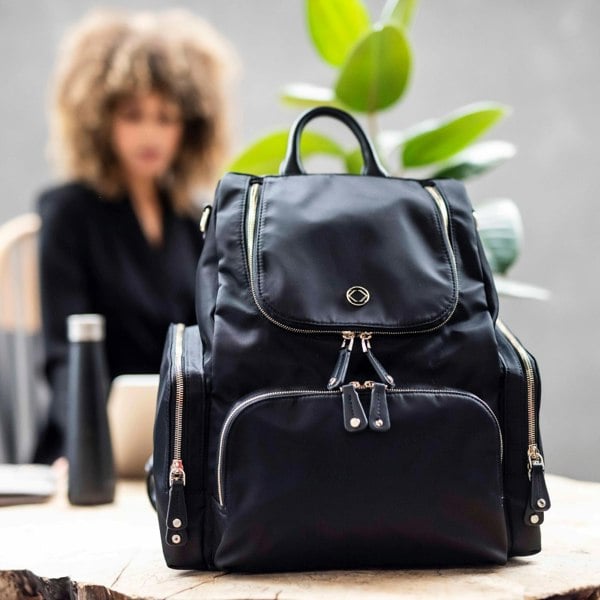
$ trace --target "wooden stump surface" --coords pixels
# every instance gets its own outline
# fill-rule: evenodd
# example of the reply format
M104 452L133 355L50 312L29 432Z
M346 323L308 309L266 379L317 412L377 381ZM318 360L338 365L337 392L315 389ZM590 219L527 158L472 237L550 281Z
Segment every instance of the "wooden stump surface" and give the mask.
M577 481L549 475L548 484L553 504L542 527L543 551L532 557L512 559L506 566L465 569L332 571L254 575L170 570L165 564L161 549L156 515L148 502L143 482L119 482L115 504L92 508L69 506L63 490L49 503L0 508L0 599L27 598L72 598L124 600L128 598L171 599L311 599L375 600L397 598L515 599L570 598L600 600L600 484Z

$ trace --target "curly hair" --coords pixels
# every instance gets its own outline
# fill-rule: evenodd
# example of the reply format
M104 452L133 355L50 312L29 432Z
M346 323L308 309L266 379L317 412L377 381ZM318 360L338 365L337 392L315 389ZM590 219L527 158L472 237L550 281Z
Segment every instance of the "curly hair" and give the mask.
M173 9L156 12L130 12L113 9L95 9L69 30L61 44L55 73L51 85L49 157L63 176L87 182L108 200L125 191L125 185L116 154L112 148L110 132L113 112L120 101L134 94L153 91L175 101L181 109L184 129L179 151L168 172L160 182L169 192L174 209L180 213L191 212L193 203L193 190L198 186L211 186L215 184L229 152L231 137L230 85L239 71L238 57L233 48L209 23L184 9Z

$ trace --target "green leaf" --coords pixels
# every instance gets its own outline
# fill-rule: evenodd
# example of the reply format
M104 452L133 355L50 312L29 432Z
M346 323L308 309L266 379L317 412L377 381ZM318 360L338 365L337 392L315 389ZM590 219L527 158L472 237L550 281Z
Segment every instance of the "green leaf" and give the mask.
M332 89L307 83L293 83L283 87L280 98L287 103L295 106L307 108L324 105L333 106L339 106Z
M352 48L361 36L365 34L370 28L370 19L366 8L361 0L306 0L306 15L309 32L315 47L322 58L333 66L341 66Z
M495 199L478 206L475 212L478 231L481 238L485 253L493 273L505 274L514 263L519 255L522 246L523 234L522 220L517 206L511 199Z
M360 148L356 148L356 149L350 152L346 153L345 158L345 163L348 173L355 174L360 174L362 170L363 164L363 160L362 153Z
M388 23L407 29L413 21L416 10L418 4L418 0L388 0L384 6L381 15L381 22L390 22Z
M516 154L516 148L512 143L496 140L483 142L474 145L461 152L442 165L431 175L432 178L447 177L464 180L476 176L480 175L502 164L511 158Z
M281 163L285 155L289 134L288 129L271 133L254 142L235 158L228 166L228 170L259 175L277 174ZM334 141L324 135L309 131L303 131L300 144L301 154L304 158L318 154L323 154L344 157L344 150Z
M406 89L411 69L411 52L409 43L403 31L394 26L387 25L379 29L374 30L359 41L350 53L342 68L335 86L335 94L347 107L359 112L375 112L389 107L400 99Z
M406 133L406 139L402 154L402 160L405 167L416 167L435 163L449 158L464 149L482 135L510 111L509 107L493 102L482 102L466 106L440 119L431 119L419 124Z

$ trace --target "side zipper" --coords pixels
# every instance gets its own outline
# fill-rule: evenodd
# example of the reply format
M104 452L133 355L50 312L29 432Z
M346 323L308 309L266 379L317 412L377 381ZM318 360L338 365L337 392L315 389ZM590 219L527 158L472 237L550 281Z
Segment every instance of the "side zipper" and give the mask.
M339 330L322 330L298 328L289 326L275 319L264 310L259 301L255 289L253 262L254 256L254 240L256 232L256 225L259 202L259 191L262 185L261 181L254 181L250 186L248 203L246 215L246 250L250 283L250 290L255 304L263 316L276 325L290 332L311 334L332 333L341 334L346 333ZM439 191L432 184L423 187L433 199L444 226L442 229L450 260L453 281L458 287L458 280L456 260L450 240L449 217L447 206ZM430 328L408 331L378 331L376 335L402 335L431 332L440 328L449 321L456 309L459 294L457 290L455 301L451 311L443 321ZM359 335L362 331L355 331Z
M536 392L535 375L531 359L525 348L506 326L499 317L496 322L500 331L516 352L522 364L525 375L527 395L528 431L527 466L528 476L531 483L529 501L524 517L526 525L540 525L543 521L543 513L549 509L551 505L550 499L545 481L545 463L537 443L536 428L536 408L535 404Z
M179 322L175 327L172 361L174 369L175 397L175 410L173 432L173 445L172 460L169 475L169 497L166 520L166 543L175 546L181 546L187 544L187 513L184 490L186 482L186 476L182 459L183 410L184 406L183 342L185 325Z

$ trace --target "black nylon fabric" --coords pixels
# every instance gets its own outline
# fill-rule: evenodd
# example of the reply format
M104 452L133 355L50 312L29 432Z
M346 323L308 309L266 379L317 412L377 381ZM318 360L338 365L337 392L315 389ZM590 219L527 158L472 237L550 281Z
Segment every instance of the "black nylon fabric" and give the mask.
M255 291L263 308L273 317L292 327L342 330L347 329L402 331L416 331L433 327L448 316L456 303L457 283L444 237L442 220L434 201L420 184L407 180L399 187L393 179L383 177L359 178L330 175L299 176L292 177L265 177L261 186L255 245ZM369 290L370 300L362 307L347 302L345 292L357 283Z
M502 563L506 561L506 533L502 503L499 431L493 419L472 397L450 391L445 393L413 392L392 392L388 394L394 434L350 435L339 425L339 392L329 396L295 395L264 400L241 412L229 432L224 477L226 511L219 508L216 515L226 523L215 556L216 567L280 571L319 568L353 568L404 565L453 565L487 560ZM340 531L344 532L348 552L340 553ZM330 454L328 462L315 462L314 457ZM297 451L310 438L311 450ZM271 493L258 495L252 490L269 488ZM472 456L477 456L479 470L472 469ZM254 467L248 470L248 453L252 456ZM465 439L462 434L464 427L473 433ZM427 452L422 452L423 439L428 439Z
M211 379L212 414L209 429L210 440L217 439L227 412L238 399L259 389L296 386L324 388L335 361L340 341L339 335L290 333L265 319L254 303L250 289L244 245L245 210L252 176L229 173L220 183L212 219L198 273L198 313L205 349L205 370ZM462 185L456 182L440 181L435 183L447 202L451 217L451 236L456 258L460 292L457 307L450 321L437 331L412 335L374 336L373 342L378 358L401 385L444 386L475 393L497 411L500 368L496 340L482 275L471 207ZM364 380L374 378L373 370L357 348L351 359L348 379ZM216 443L209 447L209 489L215 488ZM378 178L355 176L352 183L355 189L377 183ZM214 308L210 291L215 271L218 284ZM415 181L396 180L397 185L413 189ZM300 191L311 176L295 177Z
M185 327L182 343L184 352L183 356L184 390L185 395L184 416L186 423L193 423L196 433L189 438L182 448L183 465L195 465L186 480L186 498L188 521L187 543L183 546L170 545L166 543L167 530L166 519L169 496L169 473L174 437L174 422L176 398L176 364L174 359L175 325L171 324L168 330L161 364L159 389L154 431L153 475L156 492L156 505L160 535L167 565L174 568L207 568L204 553L205 488L203 475L206 437L204 433L205 416L208 406L205 400L202 359L202 346L197 325Z
M214 227L209 230L205 244L208 251L201 256L198 274L197 312L206 353L206 372L211 374L213 399L225 409L242 396L264 387L298 385L324 387L335 361L341 338L335 334L306 334L289 332L268 321L254 304L249 283L244 246L244 211L252 177L240 174L228 174L221 182L213 213ZM448 386L473 392L497 409L498 380L500 375L498 351L481 271L471 207L462 185L456 182L435 182L447 201L451 216L452 243L455 250L460 290L458 304L450 322L434 332L411 335L374 335L373 344L378 358L399 382ZM374 373L359 351L354 351L350 367L350 379L372 379ZM377 184L378 177L355 176L353 183L355 188ZM213 320L211 316L212 305L211 282L216 267L218 286ZM413 187L415 182L397 179L397 186ZM303 180L313 176L296 177L298 188L304 188ZM214 431L221 429L219 416L215 415ZM477 369L469 360L461 360L462 355L474 357ZM212 364L218 364L218 370L213 372ZM295 273L288 275L293 281Z
M184 496L173 499L173 506L186 507L189 524L178 540L165 542L165 522L160 523L163 548L169 567L253 571L456 565L505 562L509 556L531 554L540 551L539 530L524 512L531 503L527 463L529 414L536 414L535 434L539 449L539 372L530 354L531 373L525 373L520 355L497 328L498 299L463 183L452 180L416 180L370 175L300 174L262 177L228 172L219 182L196 277L196 312L199 326L184 330L183 390L176 394L173 329L165 347L155 434L155 471L159 519L164 522L169 501L169 464L172 459L177 404L183 401L182 454L186 475ZM370 386L327 389L334 365L338 364L343 331L370 332L370 350L384 370L375 371L357 336L343 384L376 380L388 373L396 383L377 387L377 403L385 402L389 418L379 423ZM350 304L347 290L359 284L371 295L363 307ZM536 394L529 407L527 378L532 379Z

